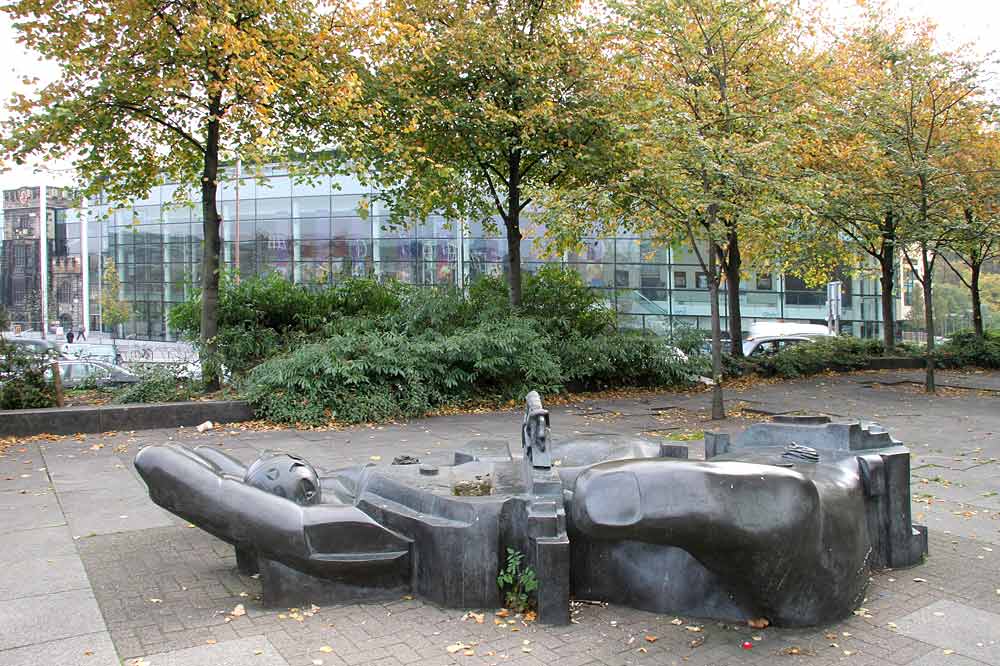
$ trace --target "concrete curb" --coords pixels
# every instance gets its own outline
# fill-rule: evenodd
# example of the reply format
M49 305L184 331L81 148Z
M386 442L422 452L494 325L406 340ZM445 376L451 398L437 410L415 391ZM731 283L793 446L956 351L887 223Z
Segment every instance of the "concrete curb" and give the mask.
M29 436L44 433L61 435L168 428L175 428L179 426L195 426L205 421L224 423L245 421L253 418L252 410L244 400L112 405L95 407L74 407L0 411L0 436Z

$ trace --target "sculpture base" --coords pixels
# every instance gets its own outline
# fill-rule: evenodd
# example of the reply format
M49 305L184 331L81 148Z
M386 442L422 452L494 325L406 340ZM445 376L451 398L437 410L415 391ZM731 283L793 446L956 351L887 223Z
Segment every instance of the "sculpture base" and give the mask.
M412 592L409 577L409 558L392 569L375 576L370 574L355 577L356 583L318 578L278 562L260 557L258 561L262 586L262 602L266 608L303 607L311 604L322 605L359 601L399 598Z

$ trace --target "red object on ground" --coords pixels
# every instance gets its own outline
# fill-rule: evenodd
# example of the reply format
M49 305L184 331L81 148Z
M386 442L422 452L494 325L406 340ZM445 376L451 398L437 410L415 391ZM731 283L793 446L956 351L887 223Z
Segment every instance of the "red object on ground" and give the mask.
M749 641L744 641L742 644L742 648L745 650L751 650L753 647L753 643Z

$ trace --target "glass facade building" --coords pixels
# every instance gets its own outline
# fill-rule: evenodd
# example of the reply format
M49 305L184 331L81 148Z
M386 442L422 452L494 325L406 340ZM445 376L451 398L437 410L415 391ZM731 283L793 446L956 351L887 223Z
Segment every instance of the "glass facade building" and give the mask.
M449 221L435 215L402 228L391 228L387 211L377 201L376 193L350 177L321 178L309 183L298 182L279 166L270 166L259 181L245 177L238 185L231 169L219 187L219 208L222 219L223 263L245 277L276 271L296 282L317 284L336 281L346 276L382 276L424 286L447 285L464 288L479 276L506 272L506 243L502 224L491 225L478 221ZM202 235L201 207L172 204L178 186L168 184L155 188L147 199L118 207L97 198L82 209L65 212L68 220L87 219L81 272L86 272L89 329L101 329L102 266L109 257L115 262L122 282L122 297L134 304L134 315L123 334L140 339L169 340L177 337L166 322L170 307L191 297L191 284L199 284ZM582 250L549 257L544 248L544 230L532 222L529 213L522 222L522 267L529 272L548 262L559 262L579 272L587 285L598 290L619 311L621 326L664 332L679 324L709 328L708 283L690 247L659 248L646 238L626 235L585 239ZM826 323L826 289L808 289L799 279L776 275L751 275L739 284L744 330L756 319ZM844 279L842 329L865 338L880 335L881 326L877 279ZM726 316L726 300L720 304Z

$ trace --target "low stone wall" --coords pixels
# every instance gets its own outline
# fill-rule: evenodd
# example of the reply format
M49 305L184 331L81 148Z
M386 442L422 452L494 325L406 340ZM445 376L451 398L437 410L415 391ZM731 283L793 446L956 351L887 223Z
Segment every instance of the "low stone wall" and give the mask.
M225 423L245 421L254 418L251 409L244 400L111 405L94 407L73 407L0 411L0 436L27 436L44 433L63 435L115 431L125 431L192 426L208 421L215 423Z

